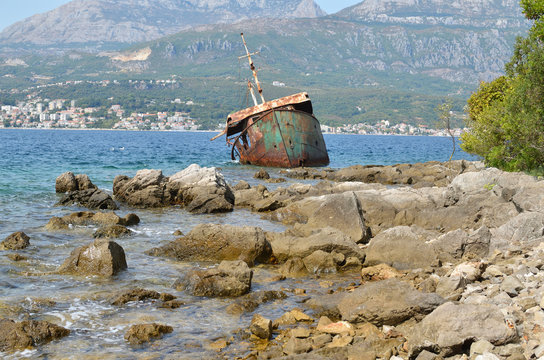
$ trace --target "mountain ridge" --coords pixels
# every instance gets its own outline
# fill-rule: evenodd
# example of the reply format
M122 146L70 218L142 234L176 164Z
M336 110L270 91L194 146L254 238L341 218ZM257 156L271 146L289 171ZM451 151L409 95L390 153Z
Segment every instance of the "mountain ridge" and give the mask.
M267 17L278 17L287 18L324 16L325 12L312 0L206 0L114 0L74 0L51 11L30 17L5 28L0 34L0 44L31 44L42 45L103 42L108 43L133 43L147 41L166 36L197 25L212 23L230 23L250 18Z

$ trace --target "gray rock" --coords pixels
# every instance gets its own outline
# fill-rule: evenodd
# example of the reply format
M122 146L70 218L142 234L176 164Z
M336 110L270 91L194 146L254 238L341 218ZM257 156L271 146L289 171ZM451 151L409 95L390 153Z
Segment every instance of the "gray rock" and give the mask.
M524 288L523 284L519 281L517 277L513 276L508 276L503 279L503 280L500 286L500 289L508 294L509 296L514 297L518 295L520 291Z
M23 232L15 232L4 239L0 244L0 250L19 250L24 249L30 245L30 237Z
M132 179L125 176L118 176L114 179L113 190L114 196L120 201L125 202L132 206L141 207L162 207L172 205L184 205L188 211L195 213L212 213L232 211L234 202L234 196L231 189L225 181L223 175L215 168L202 168L196 164L192 165L168 178L164 176L160 170L150 170L146 169L138 171Z
M312 274L331 273L335 273L337 270L337 265L334 256L330 253L325 252L321 250L317 250L303 259L304 264L308 272Z
M359 201L353 192L348 191L340 194L333 194L306 198L289 205L276 214L281 219L289 218L301 223L306 223L303 228L310 230L328 227L339 230L345 234L354 242L366 242L370 235L365 223L361 206Z
M58 272L80 275L89 275L112 276L127 268L127 265L123 248L115 242L102 239L97 239L91 244L75 249L60 267Z
M287 233L277 234L279 233L267 233L267 239L269 239L272 251L277 260L281 262L296 257L303 258L318 250L321 250L330 253L334 251L348 257L352 256L360 259L364 259L364 252L359 248L355 242L343 233L335 229L329 228L323 228L308 236L304 237L298 236Z
M187 236L176 240L159 248L154 248L145 253L156 256L165 256L175 258L179 260L208 261L235 260L243 260L252 266L256 262L267 262L271 254L271 249L263 231L260 228L247 226L239 227L228 225L201 224L194 227Z
M305 264L303 260L297 257L286 260L286 262L282 264L279 270L280 274L286 277L296 277L308 275L308 271Z
M251 282L253 273L244 261L239 260L237 261L222 261L217 268L206 270L192 270L182 278L178 279L174 285L178 290L185 289L195 296L218 297L237 297L248 293L251 287Z
M432 311L444 302L442 298L436 294L423 293L416 290L410 285L395 278L386 280L366 283L344 297L337 305L343 320L351 322L369 322L377 326L386 325L396 325L410 318L421 318Z
M498 307L491 305L456 304L449 302L438 307L413 328L410 334L407 334L410 357L416 357L421 351L426 350L434 352L442 356L450 356L458 353L462 346L469 341L487 340L494 345L506 344L517 339L517 334L513 326L508 325L504 316Z
M482 355L485 353L493 351L494 347L495 346L488 341L483 339L477 341L473 343L472 344L470 348L470 356L472 357L478 355Z
M366 251L365 266L372 266L384 263L400 270L418 268L430 266L437 259L436 254L432 246L427 243L426 233L418 232L416 228L412 228L407 226L399 226L384 231L379 234L370 241Z
M61 198L57 203L56 206L62 206L79 205L85 207L89 209L106 210L114 210L119 209L117 205L110 195L99 189L91 188L92 189L78 190L74 191L64 194Z
M512 219L494 231L491 241L491 250L497 249L502 250L506 250L510 245L514 244L533 245L541 242L544 234L544 213L528 212L526 213L522 213Z
M246 181L244 180L240 180L234 187L233 185L233 190L237 191L242 190L247 190L251 188L250 184Z
M312 350L312 343L310 339L291 337L283 346L283 350L285 354L290 355L301 354L306 353Z

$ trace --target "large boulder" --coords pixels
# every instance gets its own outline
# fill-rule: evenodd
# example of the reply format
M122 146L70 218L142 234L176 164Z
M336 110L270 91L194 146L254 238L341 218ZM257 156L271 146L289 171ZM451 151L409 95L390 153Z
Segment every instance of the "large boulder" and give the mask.
M524 212L511 219L506 223L493 231L493 236L491 240L491 249L505 250L511 245L537 245L544 240L544 213L538 212Z
M12 320L4 319L0 319L0 351L3 352L23 350L45 344L49 342L69 335L70 330L54 324L44 321L28 321L16 322Z
M237 261L222 261L217 268L205 270L193 270L189 272L183 277L177 280L174 286L179 290L184 289L195 296L218 297L237 297L248 293L251 287L251 283L253 272L244 261L239 260Z
M430 266L436 259L436 255L433 247L426 242L433 234L416 227L400 226L383 231L371 240L365 251L366 253L365 266L372 266L384 263L400 270L418 268Z
M161 170L156 170L144 169L138 171L135 176L131 179L123 175L116 176L113 183L113 193L116 199L120 201L136 207L158 207L165 206L164 195L164 191L166 179L163 175Z
M464 348L474 342L485 339L494 345L501 345L506 344L517 339L517 334L514 325L507 320L499 308L493 305L456 304L449 302L440 306L428 315L407 334L410 358L414 358L421 352L425 350L444 357L462 353Z
M126 176L119 175L114 179L113 190L115 198L132 206L141 207L162 207L172 205L184 205L188 211L195 213L214 213L231 211L234 203L234 196L231 189L226 182L222 174L215 168L203 168L193 163L187 168L173 175L169 178L164 176L161 170L150 170L146 169L138 171L132 179Z
M306 223L304 227L310 230L328 227L336 229L346 234L353 242L364 242L368 240L369 236L359 201L353 192L349 191L344 193L324 195L315 197L309 197L296 202L278 211L276 216L281 219L291 219L297 222Z
M55 189L57 193L63 193L84 190L92 189L96 189L96 186L92 183L90 179L87 175L83 174L74 175L72 172L66 172L57 177L55 185Z
M0 244L0 250L20 250L25 248L31 245L29 241L30 237L23 232L15 232L4 239Z
M243 260L252 265L255 261L262 262L267 262L271 254L270 245L266 239L264 232L260 228L251 226L238 227L230 225L201 224L193 228L189 234L161 247L152 249L146 253L151 255L172 257L181 260L204 261L238 260Z
M112 241L101 239L97 239L91 244L78 248L73 251L68 259L66 259L59 269L59 273L64 273L80 275L85 275L112 276L127 268L125 253L122 247L116 243Z
M329 253L335 252L343 254L346 258L351 257L355 257L361 260L364 260L364 253L352 239L339 230L331 228L324 228L312 233L307 236L300 236L296 233L284 232L286 233L267 233L267 239L269 239L274 257L279 261L283 262L295 257L304 258L319 250Z
M95 188L90 189L80 190L65 193L57 203L56 206L62 206L79 205L89 209L106 210L115 210L119 208L110 195L99 189Z
M432 311L439 306L444 303L444 299L433 293L423 293L413 288L410 284L401 281L395 278L386 280L366 283L347 295L339 302L338 307L343 320L351 322L369 322L377 326L386 325L397 325L411 318L421 318Z

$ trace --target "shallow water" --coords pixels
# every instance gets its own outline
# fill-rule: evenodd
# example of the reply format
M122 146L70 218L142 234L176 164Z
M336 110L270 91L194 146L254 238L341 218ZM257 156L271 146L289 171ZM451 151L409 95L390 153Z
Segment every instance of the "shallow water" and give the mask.
M255 185L259 182L251 177L257 168L238 164L229 160L230 151L222 141L209 142L214 133L26 130L0 130L0 240L16 231L23 231L30 236L31 247L17 253L29 257L28 261L14 262L5 256L9 251L0 252L0 316L19 320L28 319L47 320L70 329L70 336L39 348L13 354L0 354L4 358L19 358L23 357L55 359L108 358L214 358L218 354L206 347L217 338L229 338L236 329L247 327L253 315L231 316L224 311L233 299L213 299L197 298L172 289L173 282L188 269L195 266L206 267L214 264L180 262L145 255L145 251L175 239L174 231L179 230L187 234L196 224L207 223L259 226L267 231L284 231L283 225L264 220L250 211L236 209L233 213L218 215L192 215L177 207L155 210L134 209L124 206L116 213L121 216L134 211L141 219L141 223L133 227L134 235L116 241L124 248L129 269L111 279L58 275L53 273L74 249L92 241L93 227L77 227L65 232L47 232L43 227L52 216L61 216L84 209L76 207L53 207L60 196L54 193L55 177L66 171L87 174L96 185L111 193L114 176L121 174L133 176L137 170L146 168L161 169L166 176L186 168L191 163L220 167L228 182L234 184L242 178ZM452 141L448 138L371 136L324 135L331 160L330 167L337 168L358 164L388 164L449 159ZM174 294L187 305L177 309L163 309L150 302L128 304L121 307L110 305L112 293L138 287ZM289 280L271 283L270 278L277 275L272 267L257 266L255 272L252 290L306 289L309 296L327 291L314 280ZM130 325L150 322L164 323L173 327L175 331L148 347L134 348L124 341L124 334ZM261 305L256 311L269 318L276 318L298 305L303 298L290 293L288 299ZM357 274L341 277L333 275L324 277L335 282L335 287L355 281ZM295 180L289 180L286 184L264 184L269 188L287 186ZM234 348L228 353L241 355L248 349ZM458 151L456 158L472 159L466 154ZM268 169L272 176L279 176L277 169Z

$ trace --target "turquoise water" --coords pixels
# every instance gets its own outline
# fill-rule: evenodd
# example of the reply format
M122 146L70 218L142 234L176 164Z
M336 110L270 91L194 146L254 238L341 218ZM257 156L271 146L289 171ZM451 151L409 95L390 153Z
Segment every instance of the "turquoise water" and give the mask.
M84 355L102 358L133 358L151 354L169 358L204 358L216 355L206 347L210 342L219 338L228 338L235 329L247 327L253 314L236 317L226 314L224 310L232 300L195 298L170 288L177 277L192 266L210 266L206 264L183 263L144 255L146 250L174 240L173 231L180 230L186 233L199 223L216 223L259 226L267 231L284 231L283 225L267 221L246 210L236 210L232 213L220 215L192 215L179 208L151 210L133 209L123 206L117 213L122 216L130 212L136 212L143 221L132 229L136 235L117 241L125 249L129 269L113 279L55 275L55 271L75 248L92 242L93 227L79 227L67 232L49 233L43 227L52 216L61 216L84 209L76 207L53 207L59 196L54 191L56 177L66 171L87 174L96 185L111 193L113 178L120 174L132 176L139 170L145 168L162 169L166 176L176 173L191 164L220 167L228 182L233 184L242 179L257 184L252 177L257 168L230 161L230 151L222 140L208 141L215 133L27 130L0 130L0 240L16 231L23 231L30 236L31 246L19 253L28 257L29 261L13 262L6 257L7 251L0 252L0 316L20 320L29 318L48 320L71 329L73 333L69 337L36 350L14 354L9 357L80 358ZM358 164L388 164L448 159L451 151L451 140L447 138L386 136L325 135L332 169ZM109 304L109 297L117 290L141 287L174 294L187 304L176 310L160 309L148 303L129 304L121 308ZM125 343L123 336L130 325L144 322L161 322L174 326L174 332L150 348L134 349ZM310 294L326 290L315 286L315 281L299 282L292 280L271 283L266 279L276 275L271 268L257 267L253 289L306 288ZM291 297L285 301L261 306L257 311L271 318L279 317L283 312L297 306L297 297ZM40 305L40 298L55 300L54 304ZM455 158L473 159L468 155L458 151ZM278 169L268 169L273 176L278 176Z

